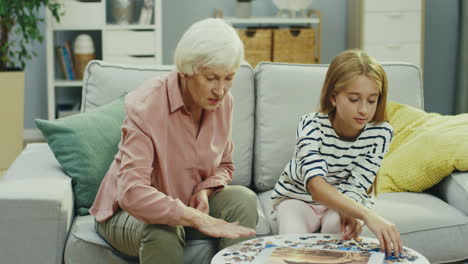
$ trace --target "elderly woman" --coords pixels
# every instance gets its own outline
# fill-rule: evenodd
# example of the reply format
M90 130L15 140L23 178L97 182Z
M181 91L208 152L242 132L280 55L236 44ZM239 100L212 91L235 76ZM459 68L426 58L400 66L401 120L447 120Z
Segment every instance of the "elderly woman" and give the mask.
M141 263L182 263L184 240L204 236L219 238L219 249L223 248L254 236L257 219L256 198L253 192L243 186L226 186L231 182L234 169L232 160L233 144L231 138L231 128L233 109L233 99L229 91L236 72L244 56L243 45L236 32L231 26L219 19L206 19L193 24L183 35L175 51L176 70L161 78L155 78L145 82L142 86L127 95L125 100L126 118L122 126L122 136L118 152L102 183L90 212L95 218L97 232L115 249L127 256L139 256Z

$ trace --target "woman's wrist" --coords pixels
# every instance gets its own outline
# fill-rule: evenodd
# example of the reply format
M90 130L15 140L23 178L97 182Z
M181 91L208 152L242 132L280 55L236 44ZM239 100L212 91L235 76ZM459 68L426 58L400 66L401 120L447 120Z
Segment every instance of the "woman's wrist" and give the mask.
M184 212L178 224L179 225L190 227L197 229L201 225L204 214L197 210L193 208L189 207L185 207Z

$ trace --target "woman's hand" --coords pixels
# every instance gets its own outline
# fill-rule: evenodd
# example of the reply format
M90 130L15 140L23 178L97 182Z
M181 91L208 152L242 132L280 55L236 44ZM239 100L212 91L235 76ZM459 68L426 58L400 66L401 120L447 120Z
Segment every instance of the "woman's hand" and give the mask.
M250 228L244 227L239 225L239 222L230 223L223 220L208 216L198 223L197 229L202 233L211 237L215 237L217 238L222 237L234 239L247 236L252 236L256 234L256 231Z
M396 226L396 225L390 222L376 214L372 213L367 216L364 220L366 224L369 228L376 236L380 242L381 250L386 252L387 255L391 255L392 248L394 251L394 256L398 257L402 251L403 247L401 238Z
M362 231L362 223L357 219L356 218L340 214L340 222L342 238L345 240L353 239L358 238Z
M206 214L209 214L209 205L208 198L212 191L211 189L209 194L207 189L201 189L201 190L192 196L189 202L189 206L198 210Z
M255 235L256 231L253 229L245 227L239 225L239 222L230 223L220 219L212 217L200 211L190 207L185 207L184 213L178 225L189 226L194 228L198 230L204 234L208 236L217 238L222 237L234 239L241 237L250 236Z

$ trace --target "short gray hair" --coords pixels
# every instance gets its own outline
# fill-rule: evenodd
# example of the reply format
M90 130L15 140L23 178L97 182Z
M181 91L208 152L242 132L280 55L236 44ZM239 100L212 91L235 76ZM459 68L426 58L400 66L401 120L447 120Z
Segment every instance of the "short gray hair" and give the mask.
M197 22L190 26L188 30L183 35L179 41L175 50L174 61L178 72L188 75L192 75L204 67L211 68L217 67L230 70L236 70L244 59L244 47L237 32L232 26L222 19L208 18Z

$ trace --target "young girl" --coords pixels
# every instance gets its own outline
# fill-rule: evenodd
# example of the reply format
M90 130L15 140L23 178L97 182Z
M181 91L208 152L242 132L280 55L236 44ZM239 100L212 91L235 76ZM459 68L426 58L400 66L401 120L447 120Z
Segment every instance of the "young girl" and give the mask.
M397 257L403 248L400 236L395 226L372 211L373 199L370 194L381 162L389 147L393 134L390 124L385 121L385 112L387 92L387 77L381 65L362 50L348 50L338 55L332 62L328 70L321 94L319 111L302 116L297 129L297 139L294 156L286 166L277 183L272 194L273 207L278 211L279 234L313 232L319 230L323 233L341 233L344 239L357 238L362 230L362 225L366 224L379 240L382 250L390 254L392 249Z

